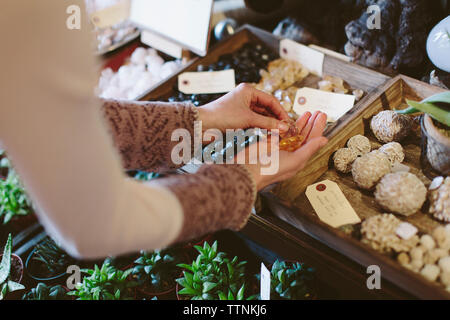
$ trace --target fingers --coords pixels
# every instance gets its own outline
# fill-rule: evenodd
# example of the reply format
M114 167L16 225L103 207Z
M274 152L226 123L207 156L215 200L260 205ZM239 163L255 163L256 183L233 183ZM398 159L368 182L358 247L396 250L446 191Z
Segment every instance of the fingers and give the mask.
M252 117L250 125L253 127L256 127L270 130L271 129L278 129L283 132L287 131L289 129L287 125L276 119L272 117L265 116L258 114L255 113Z
M248 90L250 90L251 96L251 107L253 106L268 109L269 112L275 115L277 119L282 120L288 120L289 118L287 113L275 97L262 91L256 89L250 86Z
M319 114L320 113L319 111L315 111L311 116L306 124L302 130L301 133L302 136L305 137L305 141L307 139L313 126L315 120Z
M303 129L311 116L311 113L309 112L305 112L297 119L296 124L297 127L300 133Z
M308 139L313 139L319 137L323 135L323 132L326 126L327 120L327 115L324 113L320 113L316 118L310 133L308 137Z

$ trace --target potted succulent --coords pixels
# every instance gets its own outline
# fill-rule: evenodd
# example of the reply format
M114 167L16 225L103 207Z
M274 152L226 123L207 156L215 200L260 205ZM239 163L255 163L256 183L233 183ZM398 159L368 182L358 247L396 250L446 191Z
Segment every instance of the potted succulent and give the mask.
M187 250L189 254L191 257L196 256L198 252L195 248L195 246L202 246L205 242L209 244L210 245L212 245L214 241L214 236L213 232L208 234L204 235L190 240L182 244L181 245L183 249Z
M76 284L75 290L69 292L68 295L76 296L78 300L131 300L135 298L135 288L137 283L128 279L133 270L129 269L125 271L120 270L111 265L108 261L105 261L100 269L96 264L94 269L83 269L82 271L89 275L84 277L81 283Z
M23 265L22 261L20 257L12 253L12 241L11 234L9 234L3 253L0 257L1 257L0 268L0 300L7 298L12 298L11 293L21 290L25 288L20 282L22 278L23 274Z
M439 174L448 175L450 171L450 91L436 94L418 102L407 100L409 107L403 110L397 110L398 113L405 114L409 114L417 112L423 112L424 114L421 118L422 140L422 163L426 159L434 170L436 170Z
M312 299L316 296L313 292L314 284L314 269L307 267L303 264L298 262L289 262L276 260L271 269L271 299L276 300L299 300Z
M47 282L56 280L65 276L66 274L67 267L73 263L74 259L71 257L62 249L49 237L48 237L34 247L28 256L25 263L25 268L28 275L35 280Z
M70 298L67 294L68 290L61 285L49 286L43 283L39 283L35 288L33 288L22 297L22 300L70 300Z
M255 299L257 296L248 296L245 269L246 261L238 261L237 256L230 260L224 252L218 252L217 247L217 240L210 246L206 241L203 247L195 246L195 248L199 253L196 259L191 265L183 264L178 265L184 269L182 278L177 279L177 298L182 300L182 296L194 300L244 300Z
M141 254L139 258L135 260L135 265L133 268L132 276L139 284L138 290L148 297L166 297L175 291L176 284L175 280L180 274L180 268L176 265L184 261L177 250L158 250L151 252L141 251Z
M31 204L16 172L10 167L8 158L2 158L0 161L0 166L4 168L8 167L8 172L5 179L0 179L0 219L5 225L15 217L28 215L31 211Z

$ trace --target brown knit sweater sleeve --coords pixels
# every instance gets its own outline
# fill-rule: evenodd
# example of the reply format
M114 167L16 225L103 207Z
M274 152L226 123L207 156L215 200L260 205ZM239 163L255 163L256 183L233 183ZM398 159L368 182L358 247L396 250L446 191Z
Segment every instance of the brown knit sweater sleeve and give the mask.
M166 178L153 180L149 184L163 186L171 190L178 197L184 212L184 220L182 230L176 242L180 242L192 239L217 230L228 229L236 231L244 227L250 216L253 205L256 199L256 186L248 170L244 166L232 164L228 165L203 165L195 174L177 175L170 176Z
M192 104L188 103L140 102L127 101L103 100L102 110L110 129L115 145L118 149L122 158L122 163L125 169L130 170L161 171L175 169L183 165L176 165L171 160L171 151L178 141L171 141L172 132L176 129L181 128L187 129L193 138L194 134L194 121L198 119L198 112Z
M212 232L223 229L239 230L245 225L249 217L256 198L256 186L250 174L244 166L238 165L204 165L195 174L175 175L146 182L151 185L166 187L174 193L180 202L184 213L183 227L176 242L185 241ZM194 138L194 121L198 119L198 111L190 103L131 102L108 100L103 103L104 114L109 124L115 145L119 149L124 167L129 170L136 169L150 171L172 169L179 167L171 161L171 149L179 142L171 142L172 131L179 128L187 129Z

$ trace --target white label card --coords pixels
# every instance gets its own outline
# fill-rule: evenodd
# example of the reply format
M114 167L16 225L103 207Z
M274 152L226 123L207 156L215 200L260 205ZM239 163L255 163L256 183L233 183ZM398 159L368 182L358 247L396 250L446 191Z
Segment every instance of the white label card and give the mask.
M195 72L187 72L183 73L178 76L178 89L182 92L186 94L206 94L223 93L228 92L234 89L236 85L235 82L235 74L234 70L230 69L229 70L217 71Z
M324 53L318 51L310 48L306 46L289 39L284 39L280 41L280 57L290 60L294 60L300 63L312 73L322 77L323 74L323 69Z
M121 3L111 6L99 11L92 13L90 17L93 24L99 28L105 28L110 27L119 23L129 18L129 12L130 8L129 3L125 2L121 2Z
M141 42L155 49L163 52L175 58L180 59L182 58L182 47L178 45L173 42L161 37L156 34L146 30L141 31Z
M320 111L326 113L328 117L327 121L332 122L336 121L353 107L355 102L355 95L341 94L303 87L297 91L293 109L298 115L300 115L307 111L312 113L315 111Z
M336 228L344 225L360 223L361 220L352 207L339 187L335 182L329 180L325 180L309 186L308 186L305 193L312 206L317 214L319 219L333 227Z
M325 48L313 44L309 44L308 47L321 52L327 55L332 56L343 61L347 62L351 62L351 57L345 55L335 51Z
M270 300L271 279L271 275L270 272L263 263L261 263L260 284L260 299L263 300Z

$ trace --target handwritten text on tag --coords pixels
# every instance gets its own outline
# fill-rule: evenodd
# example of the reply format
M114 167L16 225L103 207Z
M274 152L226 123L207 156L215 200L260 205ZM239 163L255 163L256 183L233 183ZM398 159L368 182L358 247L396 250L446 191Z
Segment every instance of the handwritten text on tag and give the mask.
M231 91L235 88L235 75L234 70L230 69L231 70L218 71L196 72L186 72L179 75L178 80L178 86L180 91L186 94L206 94L223 93Z

